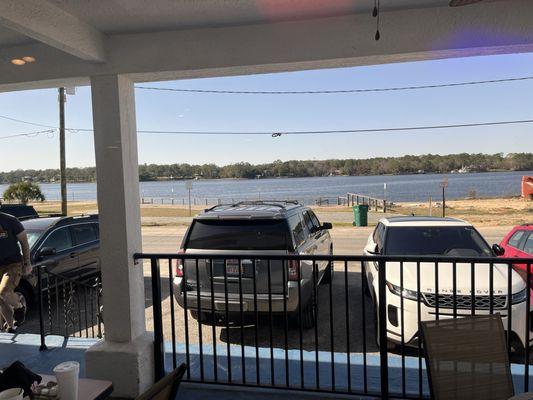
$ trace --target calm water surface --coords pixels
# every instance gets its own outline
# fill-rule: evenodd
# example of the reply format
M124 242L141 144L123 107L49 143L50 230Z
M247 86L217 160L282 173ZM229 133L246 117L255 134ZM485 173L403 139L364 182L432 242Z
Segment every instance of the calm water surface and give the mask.
M201 203L208 199L209 203L213 203L220 199L225 202L247 199L296 199L309 205L319 198L333 199L339 196L344 196L348 192L363 194L380 198L386 197L389 201L426 201L430 195L437 200L441 195L439 184L444 178L448 178L447 198L452 199L468 197L473 190L480 197L494 197L520 194L521 176L526 175L533 175L533 171L499 172L491 173L407 175L387 176L316 177L308 178L263 179L251 180L194 180L191 195ZM188 196L185 181L140 182L141 196L147 198L174 198L178 203ZM96 200L96 183L76 183L68 185L68 195L70 200ZM40 184L47 200L58 200L60 196L59 184ZM8 185L0 185L1 194ZM387 187L385 194L384 183Z

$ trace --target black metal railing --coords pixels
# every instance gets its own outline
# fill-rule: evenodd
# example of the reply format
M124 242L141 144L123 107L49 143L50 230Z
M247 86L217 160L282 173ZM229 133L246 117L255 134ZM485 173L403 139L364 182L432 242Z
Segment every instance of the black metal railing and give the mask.
M103 334L103 323L101 301L102 287L99 275L90 277L76 277L53 273L44 266L37 266L37 304L39 315L39 331L41 338L41 350L46 350L46 335L57 335L67 337L101 338Z
M345 256L304 256L261 254L188 254L135 254L136 259L150 261L153 322L155 341L155 374L158 379L165 374L165 366L174 368L184 361L188 366L186 377L188 381L363 395L382 397L424 398L429 396L423 349L418 336L420 322L427 319L450 318L479 314L501 313L505 326L517 392L529 391L529 357L531 330L531 259L431 257Z

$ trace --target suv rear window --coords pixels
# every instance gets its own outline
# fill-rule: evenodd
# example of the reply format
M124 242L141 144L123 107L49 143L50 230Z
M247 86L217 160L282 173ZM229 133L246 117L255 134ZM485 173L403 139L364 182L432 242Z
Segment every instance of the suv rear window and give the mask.
M188 238L187 248L200 249L223 250L288 250L288 228L286 220L195 220Z

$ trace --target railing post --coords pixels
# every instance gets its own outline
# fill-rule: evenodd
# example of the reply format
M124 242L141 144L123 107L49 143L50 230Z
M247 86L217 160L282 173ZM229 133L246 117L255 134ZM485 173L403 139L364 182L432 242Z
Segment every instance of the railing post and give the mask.
M95 282L96 293L97 311L97 324L98 322L97 331L98 329L97 337L99 338L103 338L102 331L103 315L101 305L101 301L100 301L102 289L101 284L100 278L97 278Z
M153 311L154 329L154 363L155 381L157 382L165 376L164 357L164 349L162 313L161 300L162 302L161 290L160 273L157 258L151 258L151 274Z
M388 370L387 332L386 293L386 263L383 261L379 261L378 281L379 295L378 293L379 301L378 313L379 339L380 365L381 397L383 399L388 399L389 395Z
M383 212L385 213L387 212L387 208L386 199L384 199L383 202Z
M42 293L42 274L41 270L42 266L36 266L37 271L38 279L37 285L38 283L38 300L39 318L40 340L40 344L39 351L47 350L47 347L45 341L46 334L44 328L44 317Z
M529 263L525 265L526 267L526 289L527 293L526 302L526 315L525 344L524 377L524 392L529 392L529 386L530 350L530 336L531 322L530 318L531 298L531 264Z

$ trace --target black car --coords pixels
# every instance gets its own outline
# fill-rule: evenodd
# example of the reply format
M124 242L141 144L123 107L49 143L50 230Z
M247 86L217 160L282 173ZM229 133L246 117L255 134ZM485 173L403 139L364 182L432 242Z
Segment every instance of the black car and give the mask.
M37 294L37 276L35 266L45 266L46 270L54 274L59 274L64 277L78 279L88 279L99 275L100 269L100 249L98 216L93 214L88 216L56 217L37 218L21 221L28 235L31 261L34 268L32 276L22 278L17 291L27 298L27 303L30 304Z
M39 216L37 212L32 205L16 204L0 204L0 212L12 215L21 221L34 218L38 218Z

